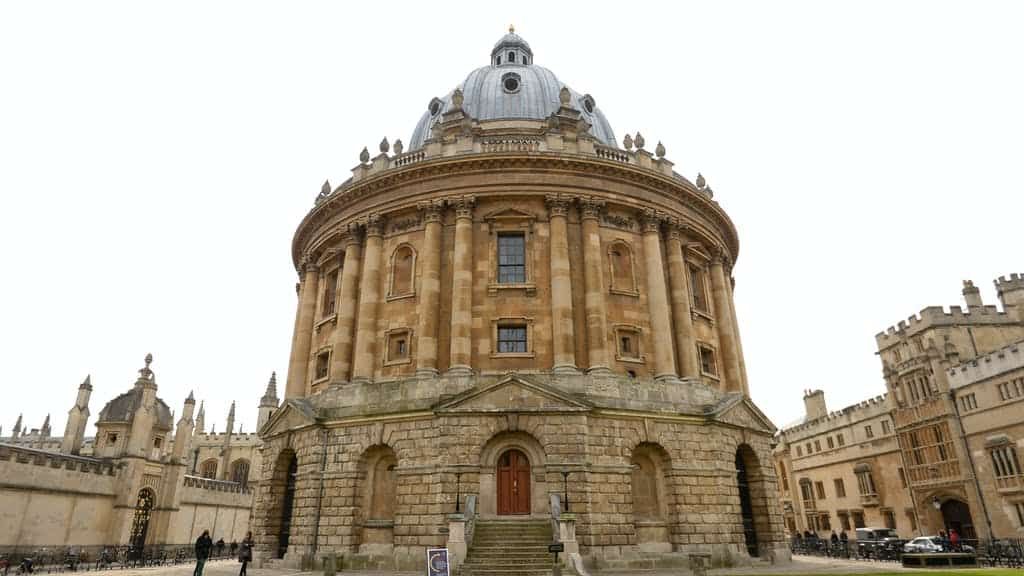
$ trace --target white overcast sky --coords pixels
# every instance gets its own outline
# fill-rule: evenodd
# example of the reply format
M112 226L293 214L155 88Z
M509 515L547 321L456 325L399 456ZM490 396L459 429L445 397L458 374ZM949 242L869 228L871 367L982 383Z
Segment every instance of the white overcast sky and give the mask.
M286 373L295 304L290 238L326 178L336 185L347 177L364 145L374 152L381 137L408 139L428 101L454 88L472 68L489 63L489 50L511 23L531 43L537 64L551 68L565 84L593 95L619 137L640 131L651 145L662 140L678 170L692 179L701 170L740 231L741 251L735 271L737 307L753 398L778 425L802 415L802 389L822 387L833 410L884 391L873 334L928 305L960 304L960 280L972 277L991 303L995 276L1021 270L1024 139L1024 5L1018 2L859 2L715 2L699 3L501 2L3 2L0 6L0 422L6 435L20 412L33 428L52 412L54 433L61 434L79 382L91 373L93 421L106 400L130 388L146 353L152 351L160 394L177 413L190 389L207 402L207 422L222 430L229 403L235 398L246 432L254 429L256 406L271 372Z

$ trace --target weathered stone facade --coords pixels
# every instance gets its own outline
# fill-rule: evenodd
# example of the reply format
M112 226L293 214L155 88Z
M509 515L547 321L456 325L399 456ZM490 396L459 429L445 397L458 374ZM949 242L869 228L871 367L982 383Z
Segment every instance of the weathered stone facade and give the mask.
M774 459L780 475L788 474L782 494L788 532L820 529L824 517L834 528L844 515L859 514L868 525L887 526L889 519L902 536L929 535L953 528L966 539L1008 538L1024 536L1024 472L1017 453L1024 445L1024 426L1021 419L1024 389L1024 275L1014 274L994 280L1003 310L983 304L977 287L965 280L963 294L967 307L930 307L876 336L888 394L834 413L826 412L822 396L819 410L813 404L821 391L812 392L805 420L780 431ZM830 478L857 476L859 471L872 477L871 492L861 495L860 505L835 498L828 482ZM819 498L815 483L824 481L826 498ZM800 480L809 480L812 491L801 491ZM836 439L845 433L845 449ZM891 519L881 514L892 510Z
M737 232L701 177L694 184L674 172L660 143L652 155L639 133L619 149L592 97L575 94L538 66L523 39L511 33L496 45L491 64L446 97L432 100L407 152L384 141L376 158L364 151L351 179L335 190L327 183L293 238L293 254L300 281L285 405L260 432L265 440L256 528L259 558L296 563L330 551L344 557L346 566L419 567L427 547L448 545L461 563L476 519L519 517L551 518L567 495L570 513L560 516L568 555L594 564L648 560L681 562L690 551L710 552L720 564L748 561L749 555L786 555L769 444L774 428L749 400L730 272L738 250ZM479 88L489 77L500 86ZM467 495L477 508L466 514Z

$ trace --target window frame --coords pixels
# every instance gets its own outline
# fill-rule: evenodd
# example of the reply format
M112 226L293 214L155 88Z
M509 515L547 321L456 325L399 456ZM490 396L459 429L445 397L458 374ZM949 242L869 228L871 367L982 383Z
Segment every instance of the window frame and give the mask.
M489 296L496 296L499 290L522 290L526 296L536 296L536 280L537 258L534 226L536 218L533 214L510 208L492 213L484 217L488 230L488 281L487 288ZM524 250L523 255L524 282L499 282L499 235L522 234Z
M616 352L615 357L617 361L636 364L642 364L646 361L643 351L643 347L642 343L643 333L639 326L627 324L617 324L612 326L615 339L615 348ZM624 336L630 336L634 343L634 351L632 355L626 355L622 348L621 341Z
M412 363L414 357L413 350L413 329L406 327L389 329L385 331L384 340L383 366L389 366L404 365ZM392 352L393 340L401 337L405 337L406 345L406 355L399 357L393 356Z
M388 265L388 278L386 302L409 298L415 298L416 294L416 286L418 255L416 248L410 242L401 242L394 247L389 258ZM411 263L409 285L409 291L399 293L395 291L395 286L397 254L404 249L408 249L411 254Z
M492 358L535 358L534 318L521 316L505 316L492 319L491 336L491 352L489 356ZM512 327L522 327L526 329L526 352L500 352L499 331L500 328L509 328Z
M325 346L317 350L313 358L313 373L312 384L318 384L330 380L330 368L333 350L330 346ZM320 375L320 366L321 358L325 358L324 363L325 369L323 375Z
M608 280L608 293L639 298L639 290L637 280L637 263L634 250L631 243L627 240L623 238L615 238L609 242L605 251L607 260ZM630 269L630 276L628 279L629 286L620 286L616 285L615 260L612 253L619 247L624 248L628 257Z
M698 361L701 375L716 380L721 380L720 371L717 349L707 342L699 341L696 344ZM706 351L711 354L712 366L715 372L709 372L705 371L703 353Z

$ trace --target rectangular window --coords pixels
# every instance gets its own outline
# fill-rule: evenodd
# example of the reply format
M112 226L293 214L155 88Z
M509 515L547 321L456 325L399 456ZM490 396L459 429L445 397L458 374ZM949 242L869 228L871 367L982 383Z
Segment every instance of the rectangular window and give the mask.
M814 440L814 444L815 450L816 452L820 452L821 450L820 440L816 440L818 439Z
M839 478L834 479L834 486L837 498L842 498L846 497L845 485L843 479Z
M873 478L870 471L857 472L859 494L864 495L873 495L877 493L873 482Z
M527 342L527 327L522 325L512 325L508 326L498 326L498 353L525 353L528 351Z
M970 411L978 408L975 394L973 393L960 397L961 407L963 411Z
M888 420L883 420L881 421L882 433L885 434L889 434L890 432L890 425Z
M826 531L831 531L830 517L828 513L824 513L819 516L819 525L821 530Z
M801 493L802 499L806 502L813 502L813 495L811 483L808 481L803 481L800 483Z
M615 332L618 343L618 355L619 359L628 359L637 360L641 359L640 340L640 334L637 329L629 327L616 327Z
M833 449L834 447L834 442L833 437L829 436L828 438L827 436L827 444L829 449Z
M1021 470L1015 447L1011 445L997 448L992 450L991 453L995 475L1000 478L1015 476L1021 474Z
M840 434L837 434L837 442L839 446L844 446L845 444L844 438L841 432Z
M852 512L854 524L854 528L864 528L865 526L863 512L859 511Z
M812 454L813 452L812 448L812 444L809 442L808 441L805 445L805 449L808 454Z
M497 238L498 242L498 283L507 284L526 283L525 259L525 236L519 232L514 234L499 234Z
M704 275L703 271L699 268L692 266L690 268L690 287L693 309L702 312L708 312Z
M873 430L871 425L867 425L866 427L865 425L865 433L867 438L873 438L874 435Z
M815 484L815 488L817 493L818 499L824 500L826 498L824 485L822 481L817 481Z
M335 313L338 275L337 269L326 276L321 312L321 316L328 316Z
M1003 382L998 385L1000 399L1004 401L1009 400L1011 397L1010 393L1009 382Z
M714 350L706 346L699 345L698 350L702 373L711 376L717 376L717 365Z
M802 454L802 449L799 445L797 446L796 447L796 452L798 457L800 457L804 454Z
M849 514L845 512L838 512L837 515L839 519L842 530L847 531L851 529L849 517Z
M885 527L891 529L897 529L895 515L892 510L883 510L882 513L883 518Z
M315 373L315 379L318 380L326 379L329 375L330 355L330 350L326 350L319 353L316 358Z
M410 331L406 329L392 331L387 333L386 363L394 362L399 363L409 360L410 356Z
M898 470L898 474L900 479L902 489L903 488L907 488L907 480L905 472L903 468L899 466Z
M779 473L782 483L783 491L788 492L789 490L788 477L785 471L785 467L784 463L780 463Z

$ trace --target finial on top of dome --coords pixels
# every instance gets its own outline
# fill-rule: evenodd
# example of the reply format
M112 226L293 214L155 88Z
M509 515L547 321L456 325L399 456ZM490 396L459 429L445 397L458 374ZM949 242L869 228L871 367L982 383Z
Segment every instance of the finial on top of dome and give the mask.
M331 186L329 180L325 180L317 197L315 203L319 203L326 199L331 193Z
M661 141L659 141L656 146L655 153L658 158L663 158L666 152L665 148Z
M509 32L510 34L514 34L515 33L515 29L513 24L510 24L509 28Z
M390 151L390 144L385 136L379 144L379 149L381 153L386 154Z
M571 100L571 92L567 87L563 85L559 92L559 96L560 102L563 107L568 107Z
M367 148L365 147L364 147L360 154L359 158L361 163L366 163L370 160L370 155Z
M698 173L695 184L698 189L703 189L706 185L706 181L702 174Z
M638 150L642 150L645 142L643 136L638 131L634 138L634 142Z
M633 142L632 135L626 134L623 140L623 146L627 151L632 149L634 144Z
M393 147L395 155L399 155L403 153L404 147L403 143L401 139L397 139L394 143Z

